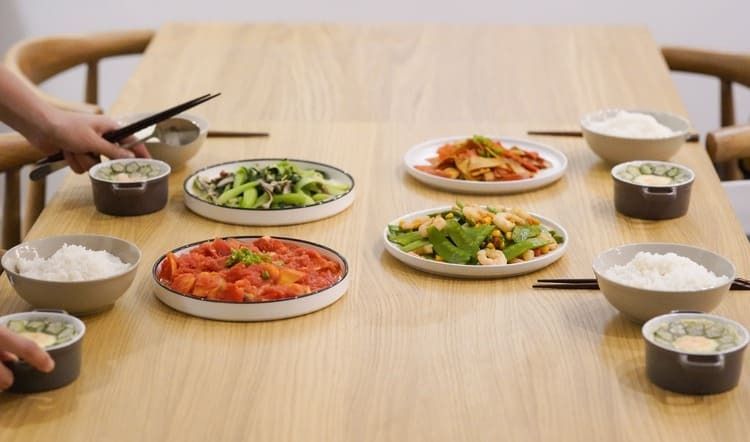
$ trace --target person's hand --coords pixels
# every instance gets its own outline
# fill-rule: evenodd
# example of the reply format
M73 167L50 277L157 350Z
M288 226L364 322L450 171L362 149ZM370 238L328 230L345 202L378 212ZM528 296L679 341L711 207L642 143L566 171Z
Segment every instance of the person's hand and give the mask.
M48 119L44 129L37 132L31 142L38 148L49 155L62 151L67 162L76 173L83 173L98 162L99 155L103 155L111 159L139 157L151 158L145 146L141 143L130 149L124 149L102 138L103 133L119 128L118 123L105 116L74 113L60 110L56 110ZM122 141L124 145L132 142L136 139L132 136Z
M0 361L15 361L20 358L30 365L43 372L51 372L54 368L54 362L47 352L40 348L36 343L13 332L3 326L0 326ZM6 390L13 384L13 375L10 369L0 362L0 390Z

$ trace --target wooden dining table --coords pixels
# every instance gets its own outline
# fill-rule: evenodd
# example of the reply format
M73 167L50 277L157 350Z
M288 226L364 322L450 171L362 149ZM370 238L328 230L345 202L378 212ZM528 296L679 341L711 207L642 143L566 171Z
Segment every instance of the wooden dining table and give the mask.
M600 252L617 245L641 242L677 242L707 248L732 260L739 275L750 275L750 248L701 143L685 144L673 159L697 172L688 215L665 222L627 218L615 212L610 168L579 138L527 137L565 152L570 162L564 177L548 187L516 195L460 195L427 187L407 175L401 158L410 147L426 139L455 135L487 134L525 138L529 129L575 130L585 112L611 107L663 110L688 117L653 37L641 26L545 26L396 24L386 25L172 23L161 27L109 113L115 116L157 110L206 92L222 92L221 97L195 109L214 129L268 131L270 138L210 138L185 168L171 172L169 202L162 211L138 217L113 217L96 212L87 176L68 176L26 238L78 233L109 234L136 243L143 253L135 282L111 310L85 318L82 374L72 385L32 396L0 393L0 441L239 440L459 440L732 441L750 438L750 367L734 390L718 395L686 396L659 389L647 380L641 327L624 319L596 290L535 290L530 287L538 277L592 277L592 261ZM185 315L162 304L153 294L152 265L162 254L183 244L233 235L275 235L305 239L331 247L347 257L353 278L346 294L330 307L301 317L258 323L220 322ZM559 261L533 274L502 279L462 280L422 273L399 262L384 251L383 230L389 221L408 213L458 201L522 207L563 224L569 233L567 252ZM182 182L195 169L230 160L274 157L315 160L345 169L356 179L356 200L348 210L325 220L286 227L251 227L225 224L200 217L185 208ZM714 312L750 326L750 298L743 292L731 292ZM31 309L2 277L0 292L0 314Z

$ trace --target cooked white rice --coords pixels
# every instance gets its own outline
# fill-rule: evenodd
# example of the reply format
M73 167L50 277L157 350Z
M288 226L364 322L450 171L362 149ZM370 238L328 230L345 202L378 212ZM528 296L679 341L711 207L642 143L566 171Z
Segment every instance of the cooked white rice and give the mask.
M117 257L104 250L94 251L83 246L66 244L47 259L39 257L34 250L35 258L27 259L18 256L16 267L19 274L31 278L53 281L81 281L104 278L122 273L129 268L130 264L124 263Z
M644 252L638 252L632 260L624 265L615 265L604 271L604 276L618 283L639 288L669 291L686 291L697 290L715 287L728 282L729 278L723 275L719 277L701 265L688 258L672 253L663 254Z

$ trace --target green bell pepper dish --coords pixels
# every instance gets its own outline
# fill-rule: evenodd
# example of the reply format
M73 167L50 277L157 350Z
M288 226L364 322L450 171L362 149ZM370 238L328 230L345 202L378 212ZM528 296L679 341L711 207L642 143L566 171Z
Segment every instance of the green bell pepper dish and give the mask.
M563 243L564 238L556 232L541 224L539 220L522 210L489 206L465 205L458 203L449 210L424 217L401 221L398 225L388 225L387 239L404 252L414 254L423 258L454 264L471 265L481 265L479 251L494 249L502 252L506 262L510 264L532 259L550 252ZM503 265L494 260L492 265ZM483 257L489 253L483 252Z

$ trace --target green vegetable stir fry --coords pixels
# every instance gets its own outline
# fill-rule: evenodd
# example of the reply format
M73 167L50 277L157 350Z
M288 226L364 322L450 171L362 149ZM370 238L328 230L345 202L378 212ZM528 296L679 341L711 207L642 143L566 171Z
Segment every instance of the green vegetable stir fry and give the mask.
M528 261L556 249L565 239L557 233L540 224L540 221L521 209L516 208L467 206L458 203L450 211L401 221L398 225L389 225L388 239L403 251L425 258L457 264L480 265L502 265Z
M198 197L211 203L227 207L251 209L287 208L308 206L329 200L348 191L351 187L347 184L328 179L322 170L304 169L284 160L273 165L261 168L243 166L233 172L222 171L218 177L209 180L198 175L193 182L193 187Z

